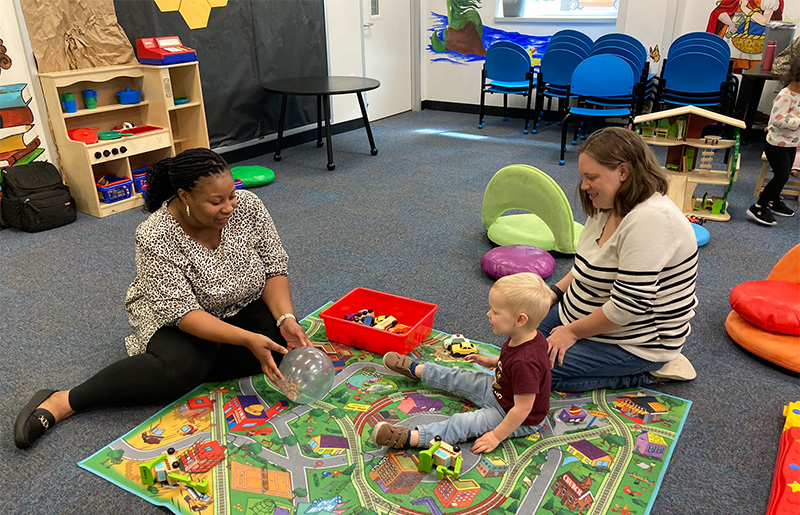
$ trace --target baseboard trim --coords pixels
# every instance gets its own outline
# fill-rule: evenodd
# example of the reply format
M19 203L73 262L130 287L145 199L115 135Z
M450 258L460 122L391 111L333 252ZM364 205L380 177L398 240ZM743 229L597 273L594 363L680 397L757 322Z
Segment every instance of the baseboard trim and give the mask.
M231 164L255 158L274 153L276 148L276 142L277 136L273 134L271 140L255 143L252 145L222 153L227 162ZM282 151L292 147L304 144L312 141L316 141L317 133L316 125L314 127L302 132L290 135L284 135L282 143ZM359 129L364 129L363 121L360 117L356 119L338 123L331 125L331 136ZM323 142L325 137L323 126Z
M431 110L464 113L478 115L480 112L480 105L472 104L426 100L421 103L421 110ZM495 106L485 105L485 115L492 116L503 116L504 112L503 108L499 106ZM508 116L513 118L525 119L525 108L520 108L510 107L508 110ZM531 116L532 118L533 105L531 108Z

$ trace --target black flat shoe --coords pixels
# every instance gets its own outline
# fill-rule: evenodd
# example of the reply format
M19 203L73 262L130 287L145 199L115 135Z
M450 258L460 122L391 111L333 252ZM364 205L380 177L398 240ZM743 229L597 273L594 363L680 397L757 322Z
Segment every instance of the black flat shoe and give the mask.
M58 390L38 390L23 408L18 415L15 422L14 433L15 445L20 449L27 449L51 427L55 424L55 418L50 412L44 409L37 409L39 405Z

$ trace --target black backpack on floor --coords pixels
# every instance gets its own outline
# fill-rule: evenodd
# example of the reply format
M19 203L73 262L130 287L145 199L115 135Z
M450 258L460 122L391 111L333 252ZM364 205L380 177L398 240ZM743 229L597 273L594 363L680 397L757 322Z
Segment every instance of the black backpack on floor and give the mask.
M68 224L76 220L76 213L74 201L67 186L63 184L61 174L53 164L48 162L33 162L28 164L15 166L2 170L2 186L3 196L0 205L0 226L5 227L13 227L29 232L38 232Z

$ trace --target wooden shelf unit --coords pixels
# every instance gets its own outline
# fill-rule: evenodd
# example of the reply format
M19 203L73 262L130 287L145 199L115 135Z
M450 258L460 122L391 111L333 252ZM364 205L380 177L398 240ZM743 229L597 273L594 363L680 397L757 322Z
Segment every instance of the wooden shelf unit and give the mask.
M66 71L40 74L50 125L59 154L62 171L74 197L78 211L101 217L143 205L144 199L140 193L133 192L130 198L112 203L103 202L97 192L95 178L107 174L130 178L134 170L193 147L208 147L209 143L197 62L165 66L129 65ZM101 140L93 144L87 144L69 139L68 131L79 128L95 128L99 131L107 131L128 121L136 126L150 125L163 128L113 140ZM74 113L63 113L59 96L66 93L73 93L79 106L83 103L81 91L87 89L97 90L97 109L79 109ZM136 104L120 104L115 93L127 88L142 91L143 100ZM176 106L173 101L174 95L190 97L190 102Z

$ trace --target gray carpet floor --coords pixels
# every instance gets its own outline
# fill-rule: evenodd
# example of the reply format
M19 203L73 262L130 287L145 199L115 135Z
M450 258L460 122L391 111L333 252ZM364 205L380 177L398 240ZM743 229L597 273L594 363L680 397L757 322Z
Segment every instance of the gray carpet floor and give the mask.
M290 271L297 314L304 315L360 285L439 304L434 327L500 345L486 321L487 295L492 282L479 268L480 257L491 248L479 219L483 192L492 175L506 164L529 163L551 175L564 188L578 222L585 220L574 192L578 181L577 155L571 147L565 166L558 166L559 127L551 124L536 135L522 135L522 121L488 117L483 130L477 130L477 115L425 111L407 113L372 123L379 154L372 158L363 129L334 136L335 172L326 171L325 149L310 143L286 149L279 164L269 154L237 164L262 164L276 171L274 183L254 189L270 210L290 257ZM6 429L0 443L0 513L158 513L162 510L76 466L76 462L97 451L160 409L160 405L95 410L64 421L27 452L15 449L11 428L17 412L36 389L73 387L103 366L125 356L123 338L130 332L123 306L125 292L135 274L134 229L147 215L137 209L99 219L80 214L74 224L34 235L6 229L0 233L0 349L2 353L0 399ZM712 240L700 250L699 306L685 353L699 371L696 381L659 385L658 390L694 401L652 512L656 515L687 513L742 514L765 512L783 420L782 405L800 398L800 377L743 351L725 333L729 290L739 282L763 279L780 257L800 241L800 216L779 219L777 227L760 227L745 218L760 167L760 144L743 146L742 170L730 196L732 221L706 224ZM560 256L551 283L571 269L572 259Z

